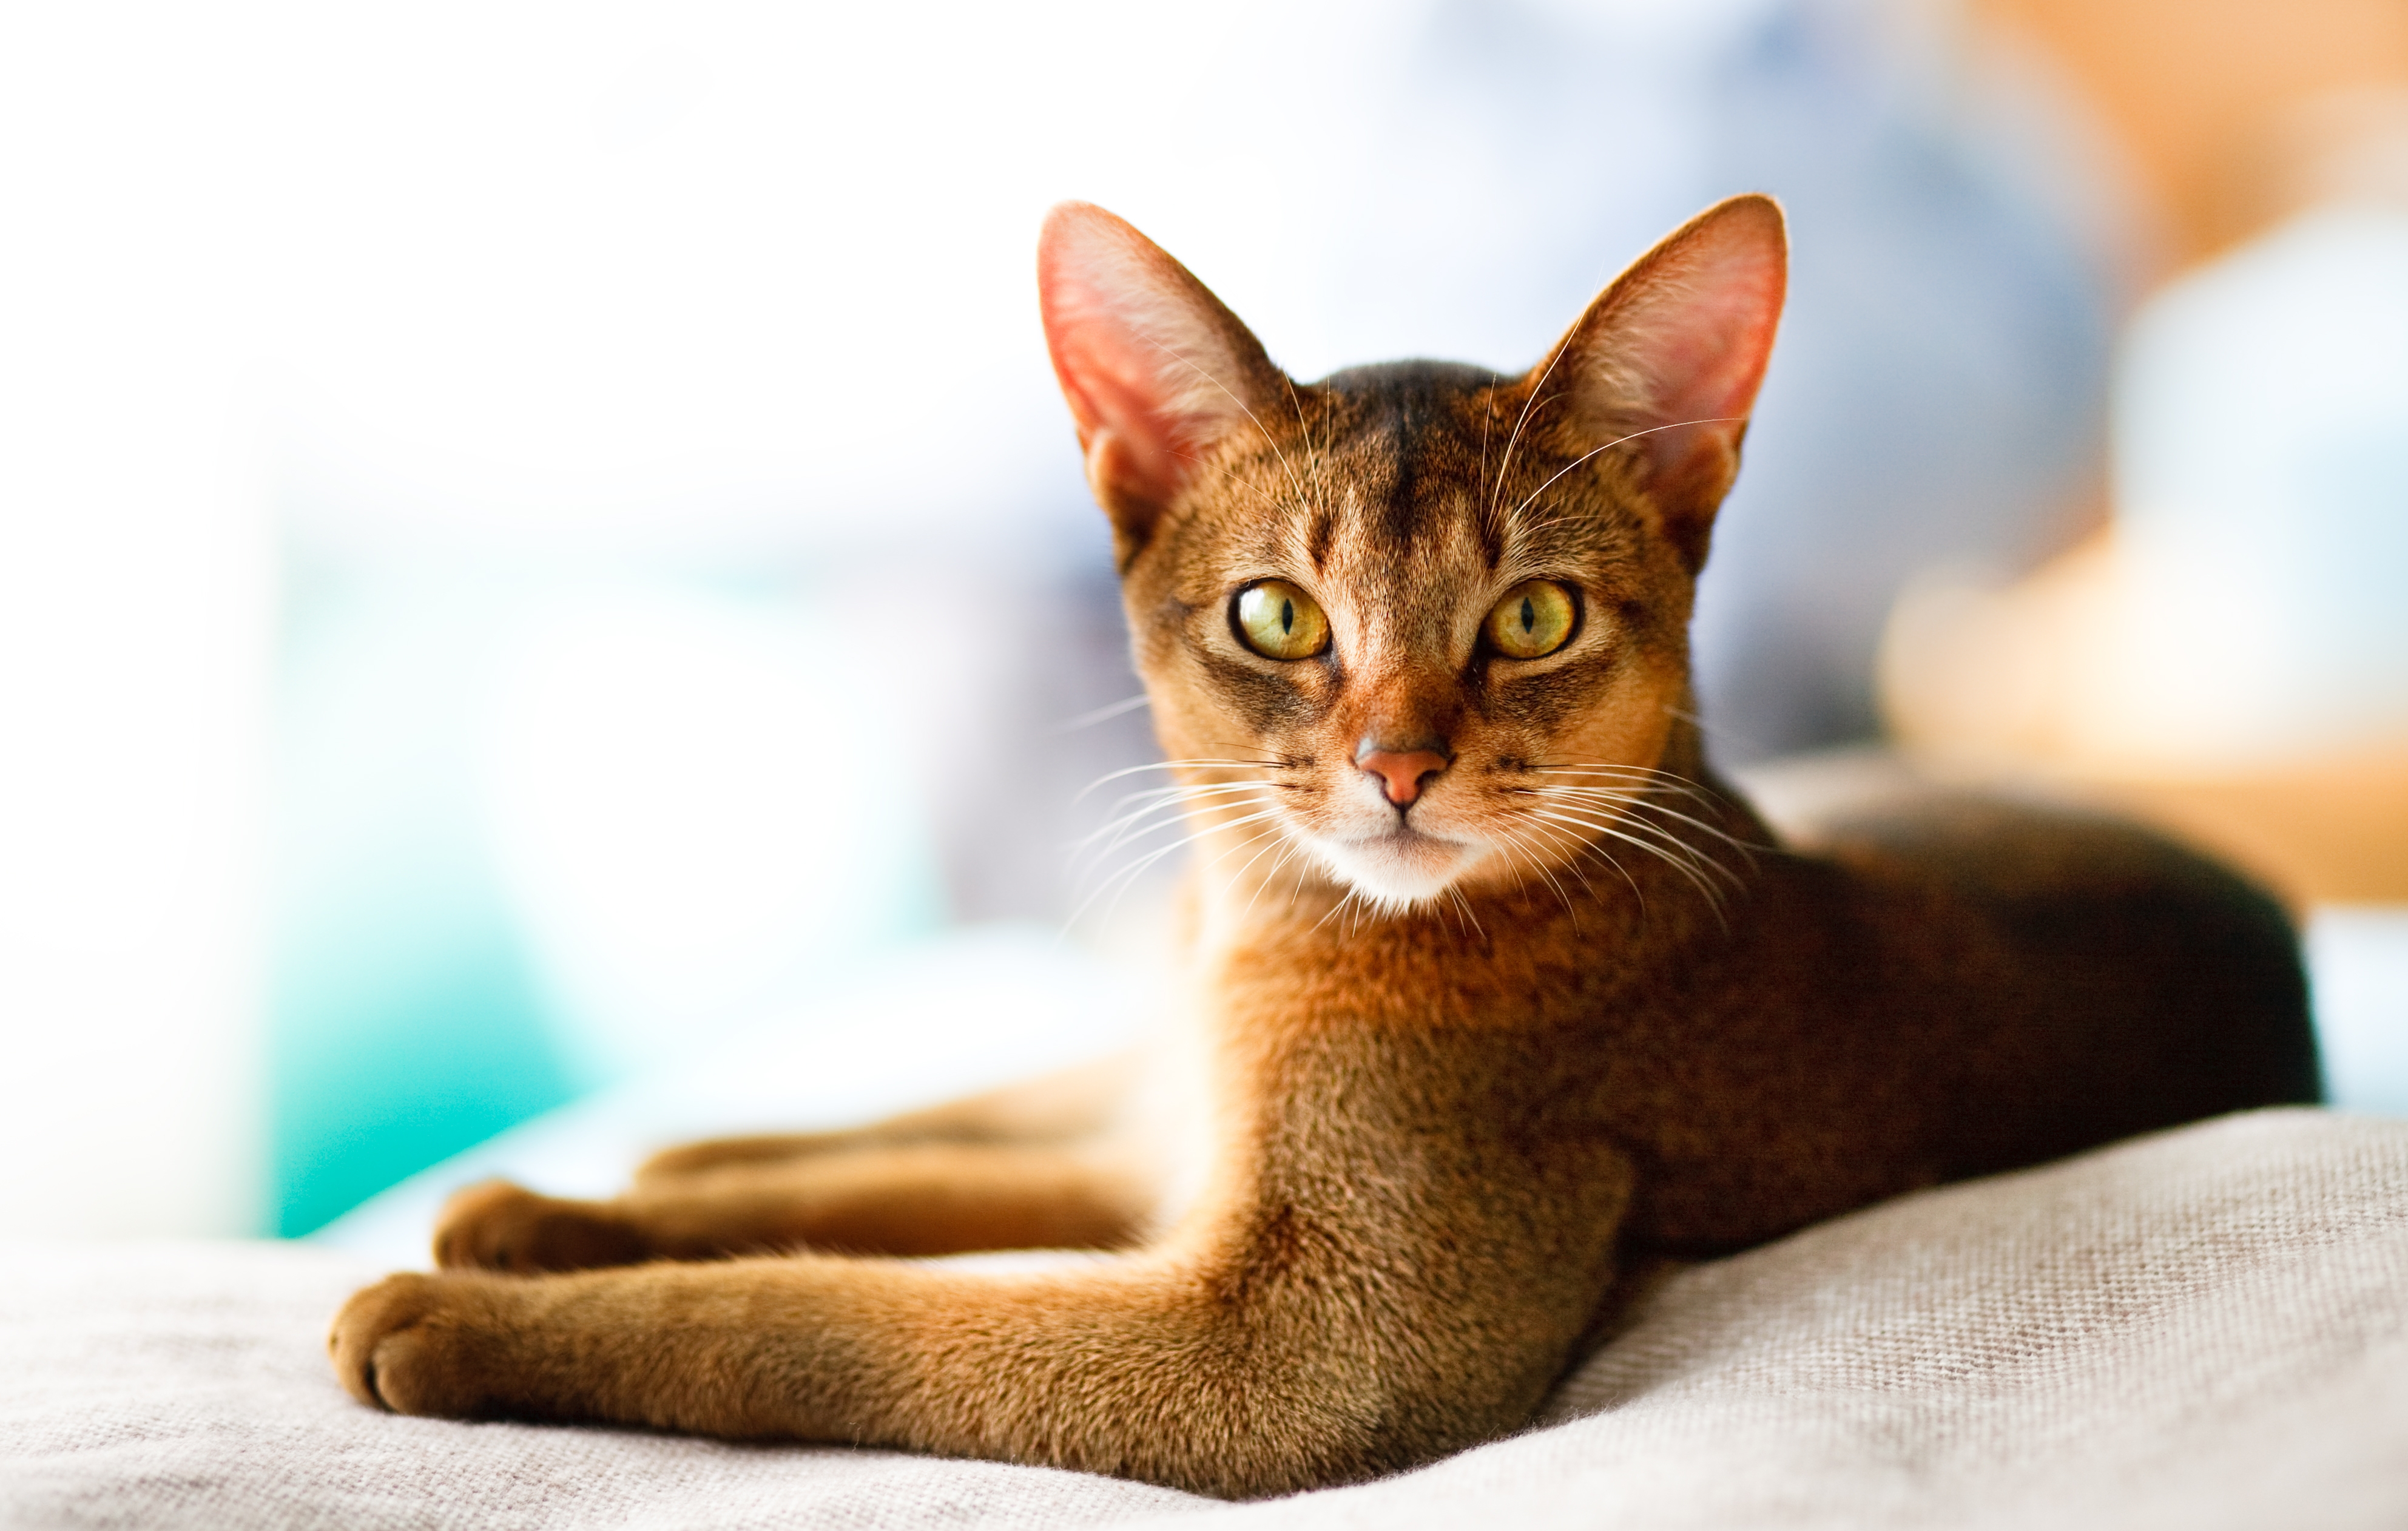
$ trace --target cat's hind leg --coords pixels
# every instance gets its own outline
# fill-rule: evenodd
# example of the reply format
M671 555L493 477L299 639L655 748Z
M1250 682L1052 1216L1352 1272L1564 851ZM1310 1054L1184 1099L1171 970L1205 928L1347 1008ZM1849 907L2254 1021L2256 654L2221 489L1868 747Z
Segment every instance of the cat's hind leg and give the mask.
M708 1140L664 1150L647 1160L635 1173L638 1185L741 1165L760 1165L879 1146L928 1142L985 1143L1058 1142L1096 1134L1109 1125L1129 1093L1140 1067L1137 1054L1112 1057L934 1107L905 1113L857 1128L825 1133L752 1136Z
M1136 1071L1134 1059L1113 1059L843 1132L717 1140L667 1151L644 1165L628 1193L603 1202L552 1198L497 1180L457 1193L437 1220L437 1262L448 1268L554 1271L803 1249L910 1256L1012 1248L1112 1248L1132 1242L1154 1200L1138 1158L1107 1139Z
M549 1198L501 1181L473 1186L455 1195L439 1219L434 1248L439 1266L531 1272L810 1250L860 1254L928 1255L999 1249L1126 1247L1143 1233L1154 1199L1144 1176L1106 1144L1043 1145L931 1142L855 1149L652 1179L609 1201L582 1202Z

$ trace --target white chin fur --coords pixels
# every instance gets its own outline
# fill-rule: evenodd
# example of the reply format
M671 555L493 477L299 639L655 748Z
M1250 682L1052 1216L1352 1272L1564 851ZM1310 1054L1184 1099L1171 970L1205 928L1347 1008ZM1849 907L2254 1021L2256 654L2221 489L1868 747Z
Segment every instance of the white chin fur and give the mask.
M1481 846L1418 834L1392 834L1351 841L1316 838L1312 844L1333 875L1375 907L1388 912L1401 911L1436 898L1484 855Z

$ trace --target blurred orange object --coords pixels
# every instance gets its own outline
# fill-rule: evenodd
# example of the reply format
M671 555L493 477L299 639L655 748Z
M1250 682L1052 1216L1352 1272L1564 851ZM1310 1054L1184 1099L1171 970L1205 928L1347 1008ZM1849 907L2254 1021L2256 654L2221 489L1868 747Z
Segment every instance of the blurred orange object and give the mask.
M2408 901L2408 740L2375 740L2296 754L2272 749L2254 757L2204 757L2158 744L2135 728L2110 658L2125 614L2123 574L2112 533L2102 533L2014 586L2000 591L1936 577L1910 590L1894 612L1883 654L1880 686L1886 719L1900 748L1928 774L1975 784L2032 783L2133 815L2250 870L2292 903Z
M2329 467L2355 441L2309 439L2277 405L2310 396L2397 425L2398 369L2363 360L2391 343L2374 313L2346 323L2287 295L2316 289L2351 234L2330 232L2313 255L2296 234L2302 208L2408 206L2408 5L2399 0L1975 0L1981 16L2049 55L2117 136L2163 222L2171 265L2192 267L2182 313L2157 299L2128 344L2116 409L2118 522L2007 588L1939 570L1908 590L1893 610L1880 663L1881 706L1898 745L1928 772L1963 781L2039 784L2150 822L2255 872L2293 903L2408 900L2408 742L2389 654L2397 625L2369 618L2364 574L2386 579L2398 542L2364 507L2386 496L2391 466L2358 465L2373 493L2345 494L2305 469ZM2322 325L2329 349L2243 353L2264 331L2293 335ZM2393 259L2378 235L2361 238L2341 265Z
M2114 131L2162 207L2176 262L2186 263L2213 253L2315 197L2336 136L2362 139L2374 118L2396 112L2383 102L2389 90L2408 82L2408 5L2397 0L1977 0L1980 13L2038 44L2063 70Z

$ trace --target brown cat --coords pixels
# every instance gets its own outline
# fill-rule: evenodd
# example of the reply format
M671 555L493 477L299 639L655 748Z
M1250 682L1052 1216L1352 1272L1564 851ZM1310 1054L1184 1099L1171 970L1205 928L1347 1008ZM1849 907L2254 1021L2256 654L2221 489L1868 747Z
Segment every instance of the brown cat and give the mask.
M1220 1495L1255 1495L1354 1480L1426 1461L1522 1426L1609 1309L1618 1275L1651 1258L1734 1250L1916 1186L2009 1167L2214 1112L2317 1097L2316 1066L2291 931L2272 902L2214 866L2126 827L1992 802L1908 799L1785 849L1705 764L1689 713L1685 632L1694 585L1774 335L1786 270L1783 218L1769 199L1738 197L1681 228L1605 290L1549 356L1521 378L1426 362L1362 368L1298 385L1185 269L1110 213L1068 204L1045 225L1039 276L1049 342L1118 551L1138 660L1200 855L1188 909L1193 1032L1152 1077L1198 1088L1192 1117L1109 1066L848 1134L708 1143L661 1155L613 1202L561 1203L500 1184L463 1193L437 1235L440 1275L397 1274L351 1300L330 1340L343 1382L362 1400L408 1413L636 1424L722 1436L868 1443L1123 1474ZM1125 1252L1072 1267L1005 1274L896 1256L1065 1244ZM1168 1150L1146 1151L1142 1129L1185 1123Z

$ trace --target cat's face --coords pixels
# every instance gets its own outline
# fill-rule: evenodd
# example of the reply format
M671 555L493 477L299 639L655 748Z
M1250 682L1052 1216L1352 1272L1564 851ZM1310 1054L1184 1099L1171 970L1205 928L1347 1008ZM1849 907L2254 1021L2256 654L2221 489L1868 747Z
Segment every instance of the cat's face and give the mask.
M1173 759L1248 762L1197 769L1197 780L1268 782L1268 794L1221 793L1248 809L1266 810L1333 874L1382 902L1414 902L1458 881L1532 876L1559 861L1599 799L1533 789L1628 785L1600 776L1562 774L1605 763L1654 764L1684 689L1688 572L1606 477L1571 471L1564 445L1526 430L1503 461L1524 402L1509 385L1451 369L1374 368L1297 394L1283 430L1238 444L1211 461L1215 471L1132 561L1126 578L1130 614L1162 743Z
M1182 788L1158 805L1183 808L1227 870L1319 871L1381 907L1412 906L1455 889L1580 877L1590 847L1659 837L1663 817L1630 811L1687 699L1686 631L1695 577L1772 336L1784 267L1778 211L1751 197L1723 205L1679 232L1605 293L1550 356L1519 379L1426 362L1358 368L1307 386L1278 375L1251 336L1180 266L1111 215L1076 206L1055 210L1039 260L1050 341L1088 457L1090 478L1115 527L1139 665Z

